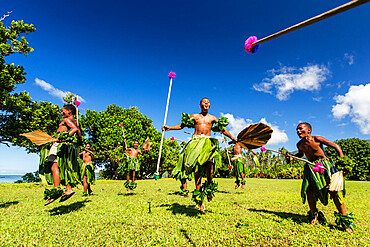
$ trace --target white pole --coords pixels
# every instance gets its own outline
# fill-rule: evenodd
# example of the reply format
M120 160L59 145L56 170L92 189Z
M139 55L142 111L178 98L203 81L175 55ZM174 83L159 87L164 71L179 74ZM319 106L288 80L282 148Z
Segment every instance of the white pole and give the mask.
M78 125L78 117L79 113L78 108L79 107L77 104L76 114L77 122L77 127ZM78 101L78 94L76 97L76 101Z
M162 125L166 125L166 122L168 110L170 98L171 91L172 85L172 78L170 78L170 82L168 94L166 107L164 119L164 124ZM160 161L161 157L162 148L164 136L164 132L162 129L162 134L160 146L158 159L157 163L157 167L156 172L160 171L159 170Z

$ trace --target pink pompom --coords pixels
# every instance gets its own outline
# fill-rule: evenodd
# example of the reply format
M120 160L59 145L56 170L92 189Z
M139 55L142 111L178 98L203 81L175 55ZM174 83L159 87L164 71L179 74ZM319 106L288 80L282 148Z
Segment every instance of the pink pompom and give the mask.
M260 45L254 46L253 47L253 43L257 41L257 37L255 36L250 36L245 42L245 50L249 53L255 53L257 50L259 46Z
M260 149L262 152L266 151L266 148L262 146Z
M119 124L119 126L123 127L123 124Z
M81 102L76 100L74 103L77 107L78 106L82 103Z
M322 173L326 170L325 169L320 167L319 170L320 173Z
M171 71L168 75L170 79L171 77L171 79L175 78L176 74L176 73Z
M315 172L319 172L320 170L320 168L316 166L312 168L312 171Z
M175 138L173 136L169 139L174 140Z
M229 169L233 169L233 166L231 165L230 164Z

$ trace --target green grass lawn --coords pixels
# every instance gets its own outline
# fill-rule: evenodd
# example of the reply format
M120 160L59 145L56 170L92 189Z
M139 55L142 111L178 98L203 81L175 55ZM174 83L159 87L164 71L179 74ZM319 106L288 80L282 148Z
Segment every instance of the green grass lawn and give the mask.
M307 223L306 214L309 206L301 204L300 191L301 180L247 179L246 190L234 190L234 181L230 179L216 179L219 183L219 191L213 201L206 204L206 213L197 210L190 197L182 198L177 194L180 184L176 180L159 180L156 185L153 180L138 181L138 186L134 194L128 194L123 186L124 181L98 181L93 187L94 195L82 198L82 186L75 188L76 194L70 199L62 203L55 202L45 207L43 197L44 186L29 184L0 184L0 246L170 246L315 246L319 245L332 246L370 246L370 200L370 182L347 181L346 207L348 212L354 212L357 226L353 234L346 233L334 226L334 205L331 200L327 207L318 204L328 220L328 226L317 225L313 226ZM195 188L192 181L188 186L191 191Z

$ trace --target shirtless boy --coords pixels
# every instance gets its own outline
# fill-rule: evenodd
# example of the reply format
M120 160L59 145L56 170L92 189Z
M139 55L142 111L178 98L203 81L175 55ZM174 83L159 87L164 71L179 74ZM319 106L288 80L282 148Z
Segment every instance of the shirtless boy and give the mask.
M132 192L137 186L135 182L135 173L140 171L140 164L137 158L139 154L142 155L142 151L138 149L139 145L139 141L135 141L133 145L135 147L131 148L128 148L126 151L128 152L128 156L124 158L124 160L120 167L118 168L119 172L123 175L126 175L127 179L127 182L125 182L125 187ZM132 173L132 182L130 182L130 173ZM123 141L126 142L126 139Z
M73 191L71 186L76 185L79 181L79 165L77 160L78 152L76 143L77 139L81 140L81 133L74 118L76 113L76 109L71 103L63 106L61 114L64 120L59 125L57 132L57 140L53 144L49 152L47 150L41 151L45 153L48 158L40 160L40 166L39 170L40 174L45 176L49 183L54 183L54 189L50 190L46 189L44 193L47 200L45 206L53 202L61 196L60 201L64 201L70 198L75 192ZM66 189L64 195L61 194L62 190L58 188L60 184L65 185ZM76 157L72 160L68 161L68 157ZM50 171L52 175L52 182L50 178ZM76 134L77 138L72 137ZM75 155L68 155L73 153Z
M86 144L84 151L83 151L79 154L83 156L83 164L81 167L81 179L84 189L83 196L91 195L92 193L91 186L95 181L95 177L94 168L92 164L92 156L95 155L91 150L91 146L90 144Z
M304 167L304 174L301 192L301 196L304 204L306 198L306 194L310 210L311 224L314 224L318 222L325 223L326 221L324 215L317 210L316 203L318 198L324 205L328 205L328 194L330 194L339 213L335 213L338 222L344 227L346 231L352 233L353 223L353 218L352 214L346 214L346 210L344 204L344 191L329 191L328 186L330 182L330 176L334 173L338 171L334 164L331 163L327 157L323 148L323 145L329 146L335 149L338 155L342 157L343 153L339 145L320 136L311 136L312 128L310 124L305 122L299 124L296 129L297 130L297 134L301 140L297 144L298 152L295 156L299 157L306 156L308 160L314 163L319 163L323 165L324 169L323 173L313 171L311 167L306 163ZM290 160L293 158L288 155L288 159ZM321 181L319 183L315 181Z
M193 199L198 205L200 211L205 211L204 197L207 196L208 201L212 200L214 193L218 189L218 184L212 181L213 174L221 164L221 158L218 140L215 138L211 138L211 130L224 133L228 137L235 141L237 140L226 130L227 123L227 119L223 118L219 120L214 116L210 115L208 112L210 108L210 102L208 98L203 98L200 102L201 113L197 114L193 114L190 116L187 114L183 114L182 123L172 126L162 125L162 131L176 130L180 130L186 127L194 127L195 129L192 139L188 142L182 151L179 158L176 169L186 175L189 175L194 172L195 184L196 188L193 193ZM203 176L207 176L207 182L202 185L201 180Z

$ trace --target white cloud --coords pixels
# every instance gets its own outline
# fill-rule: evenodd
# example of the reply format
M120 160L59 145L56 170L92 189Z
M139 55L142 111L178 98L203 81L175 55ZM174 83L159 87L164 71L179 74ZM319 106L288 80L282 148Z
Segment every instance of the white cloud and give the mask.
M254 122L250 119L246 119L232 116L234 115L233 114L227 113L225 114L221 113L221 115L228 118L229 123L228 127L228 131L235 137L245 128L253 123ZM273 132L271 138L268 142L267 145L272 146L279 145L277 144L289 142L288 141L288 137L284 130L279 130L281 129L277 126L267 122L266 118L262 118L259 122L263 123L270 126L272 128Z
M246 127L253 123L254 122L250 119L246 119L232 116L234 115L233 114L227 113L225 114L221 113L221 116L227 117L228 119L229 124L228 127L228 131L235 137Z
M322 98L321 96L317 97L312 97L313 100L319 102L321 102Z
M72 93L68 91L63 91L54 87L54 86L49 83L44 81L45 80L41 80L37 78L35 80L36 85L40 86L43 90L47 91L49 94L58 98L63 101L63 97L65 97L68 93ZM79 101L86 102L80 95L79 97Z
M351 86L348 92L344 95L340 95L333 97L337 104L332 106L332 111L334 118L341 119L347 116L351 117L351 121L358 125L360 127L360 131L364 134L370 134L370 83L365 85Z
M344 54L344 59L347 60L349 65L352 65L354 62L354 56L347 53Z
M329 69L323 65L307 65L306 67L298 68L292 67L288 67L284 66L278 69L269 70L270 77L264 78L260 84L254 84L253 87L255 90L276 95L276 96L280 101L288 99L290 95L296 90L306 90L311 91L320 90L321 86L321 83L325 81L330 73Z

